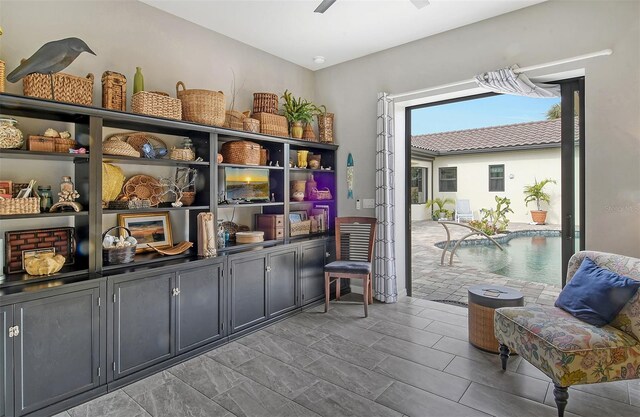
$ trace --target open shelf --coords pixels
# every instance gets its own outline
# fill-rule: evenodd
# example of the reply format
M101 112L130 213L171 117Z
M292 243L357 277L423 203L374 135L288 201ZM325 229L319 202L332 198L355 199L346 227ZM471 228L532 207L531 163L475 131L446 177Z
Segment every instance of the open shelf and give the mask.
M320 169L300 168L289 168L290 171L302 172L317 173L317 172L324 173L332 173L336 171L333 169Z
M89 154L75 154L65 153L43 152L9 149L0 149L0 158L13 159L32 159L39 160L72 161L83 161L88 162L89 158Z
M182 254L176 255L162 255L156 252L144 252L136 254L133 262L122 264L105 264L103 267L103 272L107 271L111 271L123 268L129 268L143 265L154 264L158 264L160 265L164 262L168 262L180 259L192 258L197 257L197 251L193 248L192 248Z
M218 208L228 208L249 207L256 207L277 206L282 206L285 204L282 202L266 202L264 203L258 203L226 204L220 204L219 203Z
M72 211L67 212L53 212L55 213L48 212L42 213L24 214L20 214L6 215L4 214L0 215L0 220L11 219L37 218L52 217L57 217L80 216L86 216L90 213L87 211L82 211L78 212Z
M190 206L174 207L155 207L135 209L103 209L103 214L126 213L142 213L151 212L174 211L202 210L209 210L211 206Z
M165 166L210 166L210 163L206 161L184 161L168 159L154 159L138 157L115 156L107 155L103 155L103 161L106 162L118 164L152 165Z
M219 163L221 164L217 164L218 168L230 167L241 168L261 169L282 170L285 168L281 166L250 165L238 164L223 163Z
M0 288L31 283L54 280L64 278L80 275L89 274L89 269L81 268L77 265L66 265L58 273L51 275L37 276L29 275L26 271L22 272L6 274L0 280Z

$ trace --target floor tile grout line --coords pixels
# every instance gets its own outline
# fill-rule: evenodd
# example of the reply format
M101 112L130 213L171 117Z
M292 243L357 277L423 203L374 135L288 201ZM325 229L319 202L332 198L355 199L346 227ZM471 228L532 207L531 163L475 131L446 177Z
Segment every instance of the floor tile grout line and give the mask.
M152 414L141 404L132 397L134 396L129 395L124 389L120 388L119 390L121 391L135 403L146 413L151 417L152 417ZM117 393L117 390L116 391Z

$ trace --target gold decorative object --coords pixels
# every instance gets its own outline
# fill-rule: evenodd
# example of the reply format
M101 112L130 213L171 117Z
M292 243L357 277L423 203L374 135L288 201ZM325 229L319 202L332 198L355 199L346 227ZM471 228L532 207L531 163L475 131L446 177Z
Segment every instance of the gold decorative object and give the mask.
M66 261L65 257L59 254L49 253L43 253L41 254L37 254L24 260L25 268L28 274L38 276L55 274L61 270Z

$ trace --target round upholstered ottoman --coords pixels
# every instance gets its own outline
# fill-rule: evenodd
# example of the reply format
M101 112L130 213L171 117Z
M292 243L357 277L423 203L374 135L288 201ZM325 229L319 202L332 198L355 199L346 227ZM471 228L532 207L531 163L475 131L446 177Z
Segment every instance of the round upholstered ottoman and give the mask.
M494 335L494 313L495 309L503 307L515 307L524 305L524 298L523 294L514 289L502 286L488 284L484 285L473 285L468 288L468 323L469 341L473 346L486 351L494 353L499 353L498 349L499 343Z

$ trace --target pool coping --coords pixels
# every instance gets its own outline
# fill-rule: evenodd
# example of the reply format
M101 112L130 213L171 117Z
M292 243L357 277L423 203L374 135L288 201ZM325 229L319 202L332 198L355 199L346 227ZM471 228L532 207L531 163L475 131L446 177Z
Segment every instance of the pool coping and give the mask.
M491 236L496 241L501 244L506 243L510 240L517 237L537 236L550 237L556 237L561 236L561 230L524 230L509 232L511 231ZM481 236L479 237L469 238L462 241L459 246L461 247L468 246L491 246L491 240ZM448 250L451 250L457 243L459 239L453 240L450 240ZM434 246L443 249L446 241L435 242ZM579 237L579 232L576 230L576 236Z

